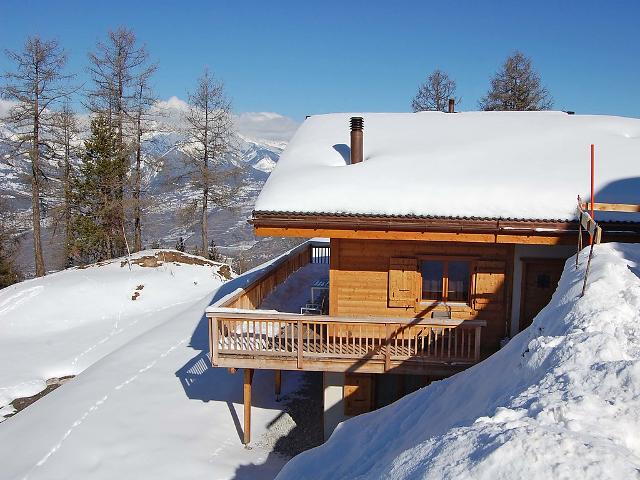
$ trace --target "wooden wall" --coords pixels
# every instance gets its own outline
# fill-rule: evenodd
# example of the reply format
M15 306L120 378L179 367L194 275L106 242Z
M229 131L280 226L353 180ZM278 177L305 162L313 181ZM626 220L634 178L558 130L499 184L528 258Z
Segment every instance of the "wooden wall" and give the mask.
M430 305L414 302L410 307L398 307L389 302L389 271L392 258L415 258L422 255L463 256L473 259L475 270L472 275L472 298L469 306L461 305L452 307L452 318L481 319L488 322L482 333L482 346L485 353L497 349L500 341L507 333L507 321L510 317L514 250L513 245L493 244L404 241L331 239L330 290L330 315L341 316L431 317L432 310L446 310L446 307ZM418 277L417 290L420 285Z

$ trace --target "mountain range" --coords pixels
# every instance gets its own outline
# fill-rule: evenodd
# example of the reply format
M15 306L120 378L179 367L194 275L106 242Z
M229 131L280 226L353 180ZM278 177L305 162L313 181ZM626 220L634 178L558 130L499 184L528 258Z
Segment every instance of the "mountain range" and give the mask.
M242 185L230 208L212 208L208 215L209 238L215 242L218 252L236 265L236 269L243 270L279 253L297 241L289 239L256 238L248 221L256 198L286 145L288 139L296 125L292 120L274 113L257 113L235 116L236 131L235 135L236 153L223 160L241 171ZM143 183L145 210L142 227L144 247L173 247L181 236L188 251L193 251L200 244L199 224L195 218L184 214L185 209L198 197L198 191L192 186L184 161L183 135L180 126L180 113L186 106L180 99L172 98L162 106L165 112L163 126L156 132L145 135L143 142L144 160ZM15 262L25 276L33 274L33 242L31 222L29 164L27 159L9 159L0 152L0 178L0 194L12 226L20 238L19 250ZM43 246L47 271L62 269L62 230L55 225L53 212L58 201L45 193L43 197ZM266 134L272 138L255 138L256 134ZM57 179L51 178L49 187L55 186Z

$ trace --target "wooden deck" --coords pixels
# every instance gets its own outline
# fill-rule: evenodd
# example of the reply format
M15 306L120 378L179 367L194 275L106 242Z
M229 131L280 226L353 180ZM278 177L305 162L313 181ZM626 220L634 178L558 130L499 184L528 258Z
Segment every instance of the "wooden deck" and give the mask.
M239 289L206 310L209 323L210 354L213 366L233 368L288 370L341 371L372 373L388 372L433 375L447 375L478 362L480 358L481 330L487 323L482 320L442 319L432 318L342 317L322 315L308 315L258 310L264 299L296 271L310 263L328 263L330 252L328 243L310 241L293 250L287 255L275 262L245 288Z
M390 371L397 373L444 374L463 369L479 361L481 329L486 323L480 320L466 321L459 320L370 318L343 318L254 311L233 312L227 309L209 311L211 356L213 365L223 367L382 373Z

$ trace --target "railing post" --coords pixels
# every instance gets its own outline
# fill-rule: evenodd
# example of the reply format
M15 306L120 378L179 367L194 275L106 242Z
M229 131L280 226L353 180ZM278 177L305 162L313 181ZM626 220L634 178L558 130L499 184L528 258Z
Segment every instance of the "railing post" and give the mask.
M385 364L384 368L387 372L391 367L391 347L392 329L390 323L385 323L386 344L385 349Z
M212 366L217 366L218 362L219 338L219 332L218 317L211 317L210 320L211 347Z
M474 355L474 359L477 363L480 359L480 354L481 332L481 327L476 325L475 330L475 336Z
M302 327L302 323L299 319L297 322L297 368L302 370L303 366L303 342Z

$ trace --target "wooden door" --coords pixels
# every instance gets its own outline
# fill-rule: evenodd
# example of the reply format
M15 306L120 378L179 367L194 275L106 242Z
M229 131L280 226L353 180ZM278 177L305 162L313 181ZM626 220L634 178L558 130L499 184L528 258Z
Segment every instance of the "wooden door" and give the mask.
M351 416L357 415L371 411L373 408L373 379L371 374L346 373L343 391L344 403L344 414Z
M563 270L565 261L564 259L528 259L523 261L523 273L520 318L519 327L520 331L532 324L534 318L549 302L557 286Z

